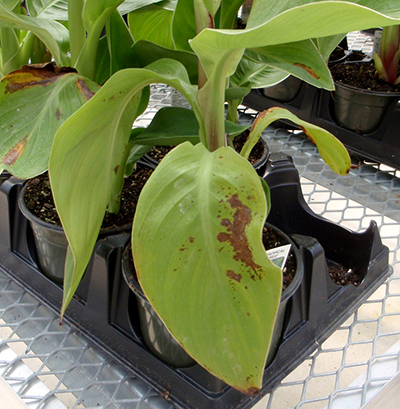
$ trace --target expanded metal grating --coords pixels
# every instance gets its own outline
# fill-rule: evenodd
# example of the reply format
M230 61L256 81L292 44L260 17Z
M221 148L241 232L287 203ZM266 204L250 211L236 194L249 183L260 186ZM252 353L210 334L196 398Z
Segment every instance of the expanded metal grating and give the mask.
M359 408L377 391L400 371L400 185L400 172L375 163L363 162L360 167L341 177L332 172L321 160L314 145L300 132L270 127L263 133L271 152L281 151L292 156L301 178L303 192L306 200L315 212L355 231L363 231L372 219L377 222L383 241L390 249L390 261L394 270L393 275L326 341L308 358L256 405L253 409L334 409ZM173 407L166 395L161 395L143 382L139 377L111 358L92 341L84 337L79 330L64 323L60 327L58 315L0 271L0 373L29 409L76 409L80 408L125 409L169 409ZM152 87L151 106L136 124L146 126L157 110L171 104L171 89L165 86ZM250 122L255 115L254 111L244 108L240 112L241 123Z

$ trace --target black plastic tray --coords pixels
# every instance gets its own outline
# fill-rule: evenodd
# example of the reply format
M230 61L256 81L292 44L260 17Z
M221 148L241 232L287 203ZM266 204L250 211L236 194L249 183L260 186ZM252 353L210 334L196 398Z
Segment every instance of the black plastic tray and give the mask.
M304 279L300 287L289 302L280 346L273 362L265 370L262 394L268 392L308 356L365 300L378 288L391 272L388 262L388 248L382 244L375 222L363 233L353 233L314 214L309 208L302 197L298 174L288 157L273 154L268 163L265 177L271 188L272 208L268 220L290 234L299 246L305 265ZM198 365L184 369L175 369L161 362L148 351L141 339L135 298L122 277L120 261L123 249L129 238L129 234L122 234L99 241L93 257L82 282L66 313L66 320L80 329L86 336L125 366L132 370L149 385L161 393L168 392L169 399L177 406L185 408L234 409L247 409L253 406L260 397L249 397L224 384ZM17 196L24 182L11 178L0 187L0 268L57 312L61 306L62 289L44 276L38 269L30 225L17 208ZM364 280L357 288L352 285L343 287L332 283L327 271L326 257L357 271ZM340 243L339 249L334 244L335 240Z
M280 102L265 96L261 90L252 90L250 94L245 97L243 104L258 111L262 111L275 106L286 108L303 120L310 122L327 130L336 136L348 149L352 155L361 159L367 159L378 163L382 163L400 170L400 139L398 136L400 125L400 101L394 101L388 108L379 127L374 131L368 134L359 134L355 132L344 128L336 123L333 111L333 98L331 92L314 87L304 82L296 96L291 102ZM294 125L291 123L292 130Z

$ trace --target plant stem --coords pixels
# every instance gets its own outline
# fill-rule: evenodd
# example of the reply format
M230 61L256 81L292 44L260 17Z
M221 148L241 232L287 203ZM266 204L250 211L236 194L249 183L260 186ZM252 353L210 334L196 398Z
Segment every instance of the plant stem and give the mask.
M208 28L214 28L214 22L211 16L205 6L203 0L194 0L194 6L196 26L196 34L200 33L203 29ZM198 69L198 85L199 89L203 87L207 80L206 74L199 60Z

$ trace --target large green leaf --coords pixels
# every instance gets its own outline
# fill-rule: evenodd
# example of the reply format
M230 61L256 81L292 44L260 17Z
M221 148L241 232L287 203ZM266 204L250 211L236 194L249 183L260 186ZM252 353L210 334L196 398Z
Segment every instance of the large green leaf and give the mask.
M196 28L194 10L194 6L193 1L185 1L179 0L176 6L176 9L174 13L172 30L176 49L181 50L192 51L188 41L196 36Z
M76 73L68 69L56 69L52 63L43 67L27 66L4 77L0 83L0 127L1 131L0 152L0 168L9 170L12 174L22 179L27 179L44 172L48 167L48 162L53 139L57 129L97 91L99 87Z
M30 15L34 17L39 17L53 20L62 21L68 21L68 0L27 0L26 5Z
M269 261L261 242L262 229L267 212L266 199L262 185L256 173L249 163L229 147L221 148L211 153L201 144L194 146L187 142L177 147L167 155L156 169L145 186L140 197L134 221L132 236L133 254L138 277L145 294L172 334L190 355L209 371L238 389L247 393L255 393L260 387L281 290L282 279L280 270Z
M198 67L198 60L196 55L192 51L176 50L169 49L153 43L141 40L134 44L130 51L130 53L128 65L131 67L142 68L158 60L165 58L170 58L180 62L184 65L188 73L190 79L193 84L197 83Z
M199 143L199 127L198 122L192 110L176 107L164 107L159 110L152 121L150 125L131 140L137 144L148 145L159 145L163 146L173 145L177 145L183 142L188 141L194 144ZM226 133L233 137L237 136L246 130L249 126L240 125L227 121L225 123L226 129Z
M170 10L174 10L176 6L177 0L162 0L164 1L156 0L125 0L118 8L118 10L122 16L133 11L149 5L149 4L153 4L157 3L160 7L162 5L163 8Z
M173 11L164 8L157 5L150 5L130 13L128 18L130 31L135 41L144 40L154 43L167 48L173 49L175 48L172 36L172 23Z
M134 42L132 37L126 24L122 17L116 9L112 14L108 22L106 27L109 56L110 56L110 71L107 78L119 70L128 67L127 62L130 48L131 48Z
M270 86L279 83L289 75L286 71L283 71L271 66L256 62L247 58L245 54L238 65L234 74L229 78L231 86L246 86L250 88L261 88Z
M379 9L385 9L389 15L386 16L376 11L354 3L338 1L319 1L292 8L272 18L276 9L281 8L276 2L256 1L254 5L255 9L251 14L248 23L248 27L244 30L203 30L197 37L190 41L191 46L199 56L203 67L208 76L213 71L215 66L219 64L221 58L226 58L226 54L221 51L226 50L235 50L249 48L256 48L295 42L312 38L318 38L340 34L371 27L392 25L400 19L400 9L398 5L390 7L380 7L380 2L371 0L358 3L366 3ZM289 1L283 3L287 9L295 4L304 2ZM236 64L240 61L238 57Z
M184 67L176 61L168 60L161 60L144 69L128 69L120 71L110 78L96 94L59 129L55 138L50 158L49 171L53 194L57 209L70 246L73 262L67 264L65 272L63 313L74 293L91 256L106 209L121 187L126 163L131 150L130 135L133 121L143 111L143 103L139 97L144 89L151 83L164 82L176 88L185 95L192 105L196 106L196 88L190 84Z
M68 30L61 24L55 21L42 18L37 18L29 16L19 15L14 13L0 4L0 27L15 28L30 31L34 34L45 44L50 51L58 65L69 66L70 59L68 55L69 45L69 39Z
M246 50L246 55L256 62L265 64L287 72L317 87L321 87L332 90L334 89L333 81L325 60L319 52L312 40L304 40L297 42L264 47Z

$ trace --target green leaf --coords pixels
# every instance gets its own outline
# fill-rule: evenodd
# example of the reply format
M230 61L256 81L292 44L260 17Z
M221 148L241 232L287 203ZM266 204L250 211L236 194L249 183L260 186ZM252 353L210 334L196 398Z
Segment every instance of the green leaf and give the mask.
M243 98L247 95L248 95L252 88L248 87L232 87L225 90L225 101L239 100L243 100Z
M247 28L243 30L204 30L190 41L190 45L199 56L203 67L207 75L211 75L214 66L218 65L222 58L227 58L223 51L250 48L257 48L306 40L310 38L319 38L377 26L393 25L394 21L389 15L400 19L400 12L397 8L388 11L388 16L363 6L354 3L338 1L321 1L303 4L306 1L294 0L289 2L282 2L256 1L248 22ZM386 9L377 1L360 1L358 3L365 3L378 9ZM281 10L291 8L285 12L278 15ZM297 7L292 7L296 4L301 4Z
M0 128L2 132L2 137L0 143L0 167L8 170L14 175L22 179L30 178L44 172L48 167L48 162L53 139L57 129L97 91L100 87L68 69L56 70L53 64L48 64L42 68L27 66L4 77L0 83Z
M162 107L157 113L149 126L132 139L137 144L154 146L158 145L162 146L177 145L183 142L188 141L196 145L199 141L199 127L197 119L192 110L178 107ZM235 137L245 131L249 126L238 125L231 122L225 121L226 131L231 137Z
M85 26L86 30L90 33L94 28L100 24L103 26L113 12L124 0L86 0L83 11L83 19Z
M153 43L141 40L135 43L131 49L128 65L131 67L142 68L158 60L165 58L170 58L180 62L184 65L188 73L190 79L193 84L197 84L198 68L198 60L196 55L192 52L177 50L172 50Z
M130 13L128 18L130 31L135 41L144 40L154 43L167 48L173 49L175 48L172 36L172 23L173 11L165 9L156 5L151 5Z
M222 3L222 0L200 0L203 1L208 11L213 18L217 12L218 8L219 8L221 3Z
M265 194L258 176L250 164L228 146L210 153L201 143L195 146L185 142L170 152L155 170L142 191L135 216L132 234L133 254L138 277L145 294L172 334L190 355L210 372L241 391L249 393L255 393L260 387L276 312L279 303L282 281L281 272L268 259L261 241L262 230L267 211Z
M220 24L218 28L236 28L237 24L237 18L240 7L244 2L246 0L231 0L229 1L222 1L221 8L221 14L219 24Z
M196 28L194 10L194 6L193 1L178 1L174 15L173 20L173 24L172 28L173 32L173 37L175 44L176 49L181 50L192 51L188 41L196 36Z
M340 34L339 35L331 36L315 39L313 40L316 45L317 48L321 54L323 59L327 62L328 62L330 56L337 46L342 40L345 36L346 35Z
M259 63L263 63L293 75L317 87L322 87L333 91L334 87L333 81L325 60L321 55L312 40L304 40L304 41L252 49L246 50L246 55L251 59Z
M106 28L107 38L110 60L110 71L109 76L110 76L119 70L127 67L127 60L129 55L129 51L134 42L133 39L125 22L117 10L115 10L112 14L107 24Z
M61 24L55 21L16 14L7 9L0 3L0 26L4 27L22 29L34 33L47 47L50 51L58 65L69 66L70 59L67 54L69 49L69 37L68 30Z
M148 99L148 84L164 82L178 89L196 106L196 87L192 86L182 65L172 60L161 60L144 69L130 69L122 70L113 75L97 93L58 130L54 141L49 164L49 171L53 194L57 209L73 255L74 263L67 265L75 267L64 272L68 282L74 284L70 286L64 285L63 314L72 297L90 259L106 209L109 203L119 192L122 186L126 163L131 150L130 135L133 121L143 110L142 89ZM68 171L64 170L68 163Z
M259 113L255 120L248 140L242 150L241 155L246 158L257 141L262 131L274 121L282 119L290 120L301 128L313 143L315 143L322 158L329 167L335 172L341 175L347 175L351 166L351 159L346 149L340 141L329 132L319 127L302 120L301 120L289 111L285 109L275 107Z
M288 73L274 67L266 65L263 63L258 63L248 58L244 55L237 67L235 73L229 78L231 86L241 87L246 86L250 88L262 88L277 84L287 77Z
M86 76L91 79L96 78L96 68L95 63L100 39L104 28L111 16L123 0L86 0L83 9L83 23L87 33L87 37L82 47L80 54L76 61L75 66L79 73Z
M176 6L177 0L162 0L164 1L156 0L126 0L117 8L121 15L127 14L133 11L152 4L156 4L161 7L161 6L165 9L170 10L174 10Z
M39 17L52 20L63 21L68 21L68 0L26 0L26 5L30 15L34 17Z

